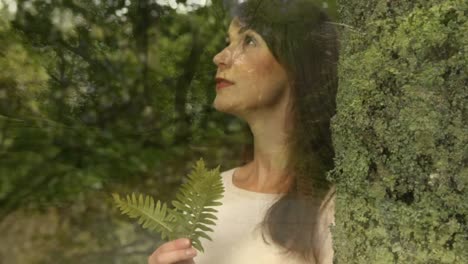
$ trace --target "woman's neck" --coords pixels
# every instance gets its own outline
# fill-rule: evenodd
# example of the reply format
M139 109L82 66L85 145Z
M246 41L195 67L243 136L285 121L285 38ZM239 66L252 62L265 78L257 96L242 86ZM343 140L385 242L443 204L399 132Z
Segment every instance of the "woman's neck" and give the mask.
M253 161L237 169L233 178L233 182L237 187L251 191L255 192L266 193L286 193L289 187L291 177L290 177L284 173L279 173L278 171L265 169L262 165L253 160Z

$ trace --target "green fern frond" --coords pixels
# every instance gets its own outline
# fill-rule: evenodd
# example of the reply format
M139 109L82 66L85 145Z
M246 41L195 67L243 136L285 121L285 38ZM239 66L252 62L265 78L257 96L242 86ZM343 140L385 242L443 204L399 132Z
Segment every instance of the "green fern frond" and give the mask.
M145 199L141 193L137 200L136 194L128 195L126 200L121 199L118 194L112 194L113 198L121 212L132 218L138 218L138 223L147 229L160 233L163 240L172 240L183 237L191 238L193 247L202 252L204 251L200 239L202 237L208 240L213 240L205 233L214 231L208 225L216 225L213 220L217 220L216 214L217 210L211 207L222 205L222 203L216 201L223 197L224 189L218 165L216 169L208 171L205 167L203 159L200 159L195 165L192 171L188 176L188 181L183 183L176 194L176 200L171 202L175 209L167 208L166 204L159 201L155 204L154 199L147 195Z
M120 198L119 194L112 194L114 200L122 214L126 214L131 218L138 218L138 223L148 230L159 232L162 237L167 237L169 233L173 232L173 216L170 214L166 214L168 210L166 204L162 202L162 208L160 200L155 204L153 198L149 196L144 197L140 194L137 199L136 195L133 192L132 195L127 195L126 200Z

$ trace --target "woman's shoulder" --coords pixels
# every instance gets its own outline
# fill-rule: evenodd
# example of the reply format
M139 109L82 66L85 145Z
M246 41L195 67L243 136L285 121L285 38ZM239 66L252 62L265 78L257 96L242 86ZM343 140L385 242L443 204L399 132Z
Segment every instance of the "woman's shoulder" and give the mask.
M320 213L320 218L321 230L319 238L319 244L320 249L318 255L319 255L319 259L318 263L331 264L333 260L333 244L331 232L329 228L335 225L335 205L336 187L332 186L325 197L321 206Z
M222 171L221 171L220 175L221 173L221 177L223 181L223 182L227 183L226 184L230 182L230 178L231 179L233 174L236 169L236 167L234 168L226 169Z
M235 167L228 169L223 169L225 170L221 171L221 175L223 176L227 176L232 174L237 167Z
M332 185L330 189L328 191L322 202L320 210L322 211L326 210L330 210L330 208L334 208L336 192L336 186L334 185Z

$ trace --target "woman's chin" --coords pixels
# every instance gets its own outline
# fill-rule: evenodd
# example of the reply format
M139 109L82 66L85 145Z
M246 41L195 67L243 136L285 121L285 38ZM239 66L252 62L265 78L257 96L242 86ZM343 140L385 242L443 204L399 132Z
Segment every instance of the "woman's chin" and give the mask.
M215 99L213 103L213 106L217 111L237 116L239 115L239 111L235 111L237 110L234 103L230 102L223 101L218 99Z
M219 103L217 103L216 100L213 104L213 107L219 112L221 112L231 114L232 108L233 107L227 104Z

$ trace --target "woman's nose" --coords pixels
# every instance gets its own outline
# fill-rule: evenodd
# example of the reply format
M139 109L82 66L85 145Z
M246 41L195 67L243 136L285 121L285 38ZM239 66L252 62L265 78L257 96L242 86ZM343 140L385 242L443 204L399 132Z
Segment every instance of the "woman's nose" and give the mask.
M213 60L214 64L215 64L219 67L227 66L230 62L231 56L231 52L226 48L214 56Z

